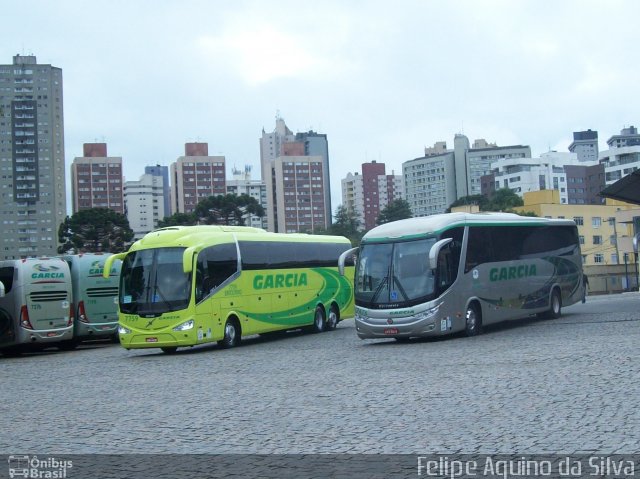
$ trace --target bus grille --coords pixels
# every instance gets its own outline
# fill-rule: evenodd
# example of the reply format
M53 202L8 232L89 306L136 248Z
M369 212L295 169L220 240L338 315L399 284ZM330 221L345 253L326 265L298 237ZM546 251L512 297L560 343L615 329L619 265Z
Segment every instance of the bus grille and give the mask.
M88 297L110 297L117 296L118 292L118 286L114 287L94 288L88 288L86 291Z
M31 301L36 302L44 302L59 301L63 301L68 299L68 293L65 291L49 291L47 292L36 292L29 294Z

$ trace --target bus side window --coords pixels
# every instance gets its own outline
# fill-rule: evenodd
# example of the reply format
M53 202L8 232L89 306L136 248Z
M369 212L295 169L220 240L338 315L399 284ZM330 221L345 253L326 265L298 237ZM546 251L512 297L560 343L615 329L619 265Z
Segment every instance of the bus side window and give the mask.
M5 290L5 295L11 291L14 279L14 267L2 267L0 270L0 280L4 284Z
M473 226L469 228L469 238L467 244L467 248L464 273L466 273L472 269L482 264L493 261L492 239L490 228Z
M237 252L235 243L229 243L210 247L203 250L198 256L198 262L196 268L196 285L200 292L201 297L196 299L197 301L209 295L211 291L217 288L225 281L237 272ZM196 292L198 297L198 290Z

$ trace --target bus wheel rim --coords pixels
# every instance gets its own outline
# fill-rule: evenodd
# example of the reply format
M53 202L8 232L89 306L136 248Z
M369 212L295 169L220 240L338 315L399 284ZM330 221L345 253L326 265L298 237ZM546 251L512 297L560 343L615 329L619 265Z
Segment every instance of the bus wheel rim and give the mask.
M328 324L330 328L334 328L337 324L337 315L335 311L336 310L331 309L329 313Z
M226 327L225 328L225 334L228 340L228 342L232 344L235 340L236 333L235 328L232 323L227 323Z
M471 309L470 308L467 312L467 327L471 330L475 329L476 323L476 318L475 313L476 312Z

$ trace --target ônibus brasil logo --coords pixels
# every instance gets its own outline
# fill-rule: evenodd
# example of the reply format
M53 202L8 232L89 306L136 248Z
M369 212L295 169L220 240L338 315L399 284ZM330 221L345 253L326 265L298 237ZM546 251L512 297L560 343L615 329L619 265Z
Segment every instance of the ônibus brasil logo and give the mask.
M21 477L32 479L63 479L67 477L67 471L73 467L72 461L49 457L41 460L38 456L20 455L12 455L8 456L9 478Z

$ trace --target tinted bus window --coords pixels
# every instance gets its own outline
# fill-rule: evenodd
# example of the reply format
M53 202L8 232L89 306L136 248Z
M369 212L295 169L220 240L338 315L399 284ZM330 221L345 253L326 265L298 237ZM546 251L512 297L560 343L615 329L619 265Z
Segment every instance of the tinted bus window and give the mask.
M9 293L12 289L14 277L14 267L2 267L0 270L0 280L4 285L5 293Z
M309 267L326 267L337 266L338 258L341 253L349 249L350 245L346 243L299 243L277 242L246 242L239 242L241 254L243 270L272 269L285 269Z
M237 251L235 243L229 243L206 248L198 254L196 277L196 300L198 302L209 294L213 290L220 286L227 279L237 272Z

